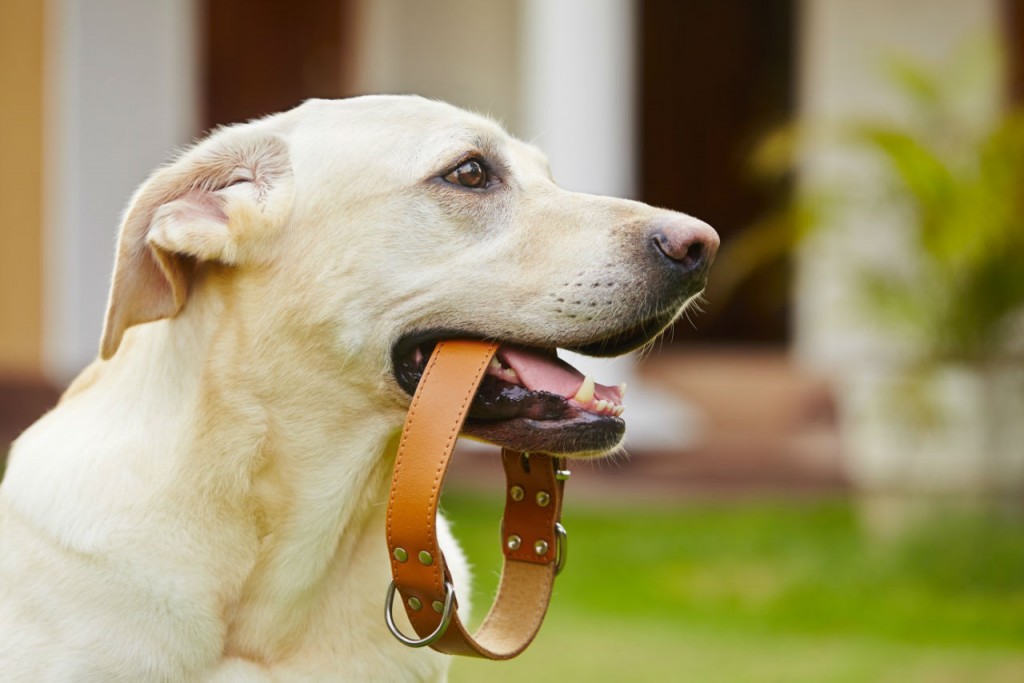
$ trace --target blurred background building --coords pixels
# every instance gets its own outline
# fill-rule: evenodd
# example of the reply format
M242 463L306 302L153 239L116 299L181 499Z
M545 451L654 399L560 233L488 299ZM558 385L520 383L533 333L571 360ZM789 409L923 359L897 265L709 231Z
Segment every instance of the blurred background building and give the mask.
M900 268L925 256L909 237L915 213L879 200L906 190L880 167L832 139L816 145L784 143L794 129L810 138L851 121L892 120L910 132L876 128L873 140L919 191L957 209L953 233L971 237L995 221L1005 234L987 243L952 246L1006 258L966 308L986 312L993 294L1024 294L1024 124L1005 113L1024 96L1024 9L1014 0L84 0L2 0L0 18L0 450L56 400L63 385L96 356L121 209L149 172L210 128L284 110L306 99L383 92L417 93L487 113L547 152L558 183L570 189L630 197L696 215L717 227L724 244L707 293L707 311L681 321L637 370L630 358L599 374L608 383L634 373L645 388L630 390L629 431L654 415L664 429L658 439L631 442L632 458L575 465L566 519L574 536L570 566L542 636L525 656L502 668L457 663L452 680L572 680L823 681L1024 681L1024 352L965 357L930 353L919 338L909 354L935 372L910 393L931 399L923 421L906 420L889 398L902 396L907 343L857 312L858 269L879 260ZM491 458L457 457L446 501L472 559L494 549L495 500L472 497L499 478ZM956 107L995 131L973 152L1003 185L953 180L956 164L932 163L913 135L937 134L941 148L963 142L941 116L948 81ZM967 493L972 502L1005 503L994 516L944 518L894 544L888 534L929 498L893 494ZM805 196L822 189L842 195L845 210L809 239L762 240ZM994 69L964 72L951 57L980 43L992 47ZM894 56L937 74L902 69L902 91L883 76ZM761 247L761 268L736 276L743 252L732 245ZM755 161L774 149L774 174L757 173ZM481 571L482 592L493 589L493 576ZM637 405L638 393L662 405Z
M726 245L790 197L792 176L768 184L755 182L748 168L752 151L767 132L793 119L836 120L893 107L877 76L880 54L897 53L937 63L964 41L987 35L1009 43L1011 73L1020 74L1024 58L1012 36L1021 16L1003 0L783 0L675 1L667 0L510 0L499 2L456 0L307 0L293 4L262 0L8 0L0 10L0 89L3 93L0 284L0 395L6 441L52 401L56 392L96 355L119 214L128 196L152 169L209 128L290 108L308 97L342 97L371 92L417 92L489 114L548 152L558 182L570 189L625 196L691 213L715 225ZM829 394L818 379L847 364L872 331L849 321L842 249L837 256L779 260L723 300L711 281L711 313L681 322L660 348L674 360L652 372L681 406L663 415L653 405L633 413L678 423L678 445L695 455L678 465L689 475L747 481L754 470L772 477L807 476L825 486L839 485ZM811 160L816 176L832 173L828 153ZM614 374L633 372L621 363Z

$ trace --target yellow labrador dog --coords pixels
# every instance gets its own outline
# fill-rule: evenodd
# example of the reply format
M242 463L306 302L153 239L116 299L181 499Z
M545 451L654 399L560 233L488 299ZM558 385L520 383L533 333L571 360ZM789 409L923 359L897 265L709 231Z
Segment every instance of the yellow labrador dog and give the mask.
M387 632L381 613L390 570L382 531L394 444L426 357L439 337L495 338L503 343L474 404L467 432L516 449L589 456L613 450L623 436L622 391L584 377L554 355L558 347L599 355L617 355L643 345L665 328L702 289L719 240L712 229L694 218L630 201L567 192L554 185L543 155L480 116L422 98L385 96L305 103L292 111L219 130L150 177L135 194L123 219L100 357L77 378L54 409L16 440L0 495L0 676L6 681L443 681L448 660L430 650L405 648ZM444 543L456 585L468 591L466 563L445 529Z

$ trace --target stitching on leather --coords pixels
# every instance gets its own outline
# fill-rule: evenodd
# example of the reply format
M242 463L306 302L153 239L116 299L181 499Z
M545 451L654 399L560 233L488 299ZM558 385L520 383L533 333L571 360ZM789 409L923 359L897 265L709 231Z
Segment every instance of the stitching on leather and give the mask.
M443 595L443 584L441 583L440 554L436 540L436 527L433 533L427 537L429 551L437 558L435 569L429 570L432 575L434 592ZM437 475L435 471L435 478L430 495L427 500L425 525L428 530L434 527L431 513L437 485ZM439 342L432 358L439 358L446 342ZM421 383L428 381L428 373L424 372ZM442 456L439 468L443 468L446 457ZM444 447L446 453L448 444Z
M396 453L396 460L387 513L387 534L390 540L393 529L393 520L394 502L398 487L393 484L398 481L404 459L406 445L416 413L420 397L418 390L414 394L400 443ZM430 358L422 378L421 383L432 370L436 362L437 355L433 354ZM396 575L399 569L398 564L389 547L388 552L392 569L392 576Z
M444 455L440 458L436 469L426 512L426 520L427 528L431 528L435 511L432 504L437 498L438 489L446 469L454 441L457 437L464 421L463 419L468 411L468 405L478 386L492 354L487 354L481 360L472 377L473 381L468 387L459 408L457 422L451 428L443 451ZM434 587L438 594L443 594L443 586L441 581L440 562L438 562L438 571L434 572ZM431 549L438 558L440 558L440 552L437 546L435 530L430 539ZM443 343L438 345L438 351L433 355L438 356ZM492 349L496 346L492 343L488 348ZM423 382L426 378L426 372L423 377Z
M434 589L437 594L443 594L443 574L440 560L441 556L432 513L436 514L434 505L453 447L468 411L468 406L486 370L486 366L498 345L492 342L489 346L490 352L482 358L473 376L473 382L468 388L459 408L458 421L451 429L435 473L433 484L427 504L426 515L427 528L435 530L427 540L429 550L438 558L438 562L428 571L433 577ZM404 462L408 438L418 414L420 396L415 394L409 410L402 439L397 450L394 477L398 481ZM466 632L455 613L452 626L462 634L464 643L477 652L495 654L480 644ZM549 584L546 590L540 590L539 602L534 608L530 618L536 620L545 608L551 589ZM388 506L387 527L389 540L393 530L394 504L397 488L393 484ZM424 383L436 368L436 360L441 354L434 352L419 382ZM388 548L393 574L397 574L401 567ZM531 640L540 624L535 624L526 643ZM508 634L497 634L503 643L508 640ZM521 644L509 657L524 649L526 644ZM440 342L436 351L441 351L446 342ZM482 625L480 632L485 630Z

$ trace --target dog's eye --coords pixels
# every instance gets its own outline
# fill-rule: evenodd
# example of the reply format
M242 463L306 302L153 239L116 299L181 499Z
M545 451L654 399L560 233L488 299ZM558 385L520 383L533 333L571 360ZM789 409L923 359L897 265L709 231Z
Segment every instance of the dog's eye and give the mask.
M225 189L237 186L245 183L249 183L254 182L252 178L245 175L239 175L232 177L229 181L222 185L219 189Z
M457 184L468 188L479 189L485 188L488 184L489 176L487 171L483 164L477 159L470 159L459 166L444 177L445 180L453 184Z

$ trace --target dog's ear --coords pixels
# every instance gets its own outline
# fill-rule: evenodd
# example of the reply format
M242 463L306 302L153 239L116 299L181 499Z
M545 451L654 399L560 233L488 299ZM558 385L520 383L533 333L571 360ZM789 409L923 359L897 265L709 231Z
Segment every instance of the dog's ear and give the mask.
M198 262L214 261L233 266L251 257L252 232L264 232L273 218L266 206L283 184L290 188L290 170L286 143L277 136L253 133L243 127L223 129L191 149L170 165L155 172L134 194L123 217L100 351L102 359L109 359L116 352L126 329L137 324L175 316L185 306L193 271Z

